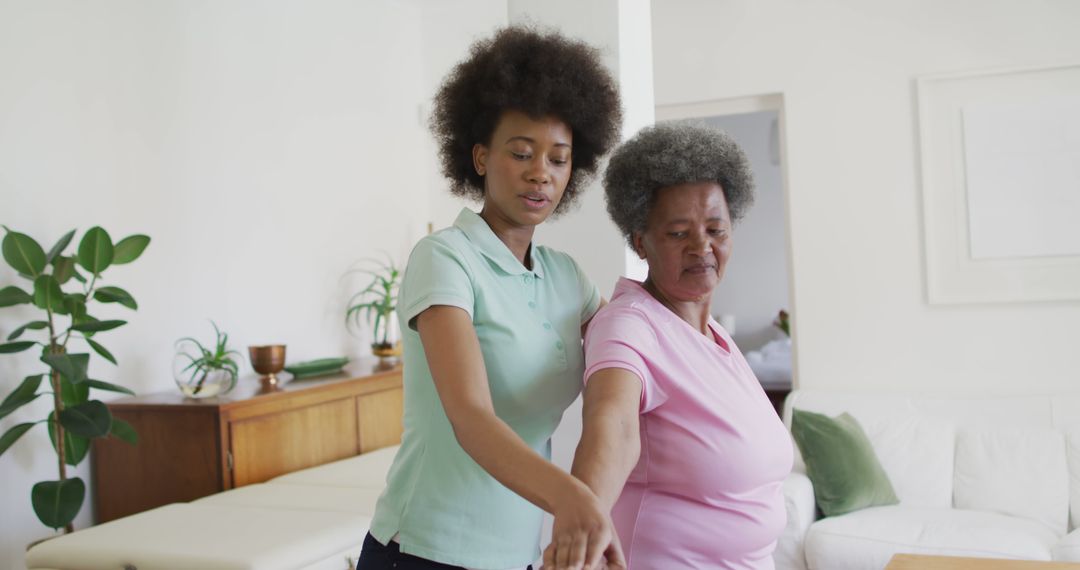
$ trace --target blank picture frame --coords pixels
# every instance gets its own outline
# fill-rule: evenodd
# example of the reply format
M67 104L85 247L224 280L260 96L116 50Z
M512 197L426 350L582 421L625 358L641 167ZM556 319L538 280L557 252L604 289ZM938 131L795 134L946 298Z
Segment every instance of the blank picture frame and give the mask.
M916 80L918 107L928 302L934 304L1059 301L1080 299L1080 63L1044 67L921 77Z

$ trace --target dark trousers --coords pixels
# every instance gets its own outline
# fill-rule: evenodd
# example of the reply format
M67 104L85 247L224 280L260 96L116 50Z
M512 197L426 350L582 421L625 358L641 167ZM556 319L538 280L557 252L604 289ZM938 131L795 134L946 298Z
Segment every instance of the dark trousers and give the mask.
M398 543L390 540L386 546L379 543L369 532L365 538L357 566L357 570L382 570L386 569L403 570L466 570L462 567L449 565L425 559L401 552Z
M383 570L387 569L404 570L466 570L462 567L450 565L425 559L401 552L398 543L391 541L385 546L379 543L369 532L365 538L357 566L357 570Z

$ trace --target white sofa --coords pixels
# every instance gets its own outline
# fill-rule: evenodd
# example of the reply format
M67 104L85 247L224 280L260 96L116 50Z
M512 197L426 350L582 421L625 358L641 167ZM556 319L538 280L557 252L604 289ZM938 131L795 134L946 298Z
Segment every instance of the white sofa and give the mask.
M279 570L353 570L397 446L390 447L325 465L291 473L260 484L246 486L186 503L172 504L52 539L30 548L26 556L27 570Z
M899 505L868 508L840 516L817 519L812 486L798 452L794 471L784 486L789 521L773 555L778 570L879 570L897 553L907 553L1080 562L1080 393L1048 396L995 397L924 397L913 395L800 390L792 393L785 404L784 418L789 428L792 407L834 416L847 411L862 425L899 498Z

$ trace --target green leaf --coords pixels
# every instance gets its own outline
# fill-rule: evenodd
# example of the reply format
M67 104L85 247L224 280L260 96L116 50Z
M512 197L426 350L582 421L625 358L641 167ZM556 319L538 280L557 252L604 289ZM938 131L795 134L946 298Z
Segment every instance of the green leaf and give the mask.
M126 321L120 320L93 320L72 325L71 329L80 332L99 332L114 329L126 324Z
M39 244L28 235L8 230L0 246L4 258L10 266L18 272L35 277L43 271L46 265L46 258L45 253Z
M113 264L127 264L137 259L143 252L150 242L150 237L144 235L136 234L125 238L118 242L115 247Z
M33 301L33 297L28 293L16 286L8 286L0 290L0 307L5 307L29 303Z
M135 429L127 422L118 418L113 418L113 422L111 432L112 435L132 445L137 445L138 441L138 435Z
M9 335L7 340L11 341L18 338L27 330L41 330L48 327L48 323L45 321L34 321L29 323L28 323L21 326L16 329Z
M0 354L7 354L20 352L33 346L38 343L32 341L18 341L0 344Z
M77 384L86 380L87 376L87 370L90 354L47 354L42 356L41 360L55 370L72 383Z
M5 432L3 436L0 436L0 456L9 448L25 433L35 425L32 422L28 423L17 424Z
M84 313L80 316L74 316L72 319L72 325L80 325L88 323L94 323L99 322L99 319L85 313L85 308L83 308ZM93 332L84 332L83 335L86 338L94 337L95 333Z
M60 381L61 389L61 398L62 402L65 407L73 407L88 401L90 389L83 381L75 385L65 378L61 377Z
M86 278L81 275L77 270L78 269L73 269L73 275L76 281L77 281L82 284L86 284L87 282Z
M90 387L102 390L122 393L134 396L135 394L133 391L125 387L99 380L89 379L84 382L84 384Z
M43 378L41 374L26 377L20 385L6 397L0 405L0 418L5 417L18 408L34 400L39 395L36 392Z
M94 299L100 302L107 303L118 303L133 310L137 310L137 304L133 297L128 292L118 287L109 286L99 288L94 294Z
M57 280L51 275L43 274L36 278L34 284L34 304L42 309L51 310L55 312L65 310L63 303L64 295Z
M69 245L76 232L77 231L73 229L62 237L58 241L48 253L46 257L46 263L52 263L55 258Z
M86 308L85 295L78 293L64 294L64 312L61 314L70 314L74 322L79 322L86 317Z
M83 461L89 452L90 446L90 440L85 437L74 435L70 431L64 431L65 461L66 465L76 466ZM48 422L50 443L56 452L55 418L55 414L50 413Z
M117 361L110 351L108 351L105 347L89 338L85 338L86 341L94 351L107 360L116 365Z
M59 419L61 424L75 435L91 438L105 436L110 432L112 419L111 414L105 404L96 400L92 400L77 406L66 408L60 412Z
M85 269L95 275L99 274L103 271L112 263L114 256L114 248L108 233L100 227L95 226L84 235L79 245L77 258L79 264Z
M60 481L45 481L35 484L32 489L31 497L33 508L39 519L45 525L55 529L61 528L72 522L80 510L85 498L85 484L80 478L76 477Z
M58 256L52 263L54 269L53 273L58 282L62 285L69 281L75 274L75 261L73 257Z

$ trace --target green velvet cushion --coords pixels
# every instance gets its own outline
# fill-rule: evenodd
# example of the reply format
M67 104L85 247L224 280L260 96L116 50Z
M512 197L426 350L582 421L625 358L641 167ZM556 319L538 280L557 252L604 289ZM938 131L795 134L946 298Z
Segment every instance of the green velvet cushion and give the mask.
M794 409L792 419L792 433L806 465L807 475L813 484L816 501L824 516L834 516L874 506L893 505L899 503L893 488L864 431L855 419L845 412L834 419L821 414Z

